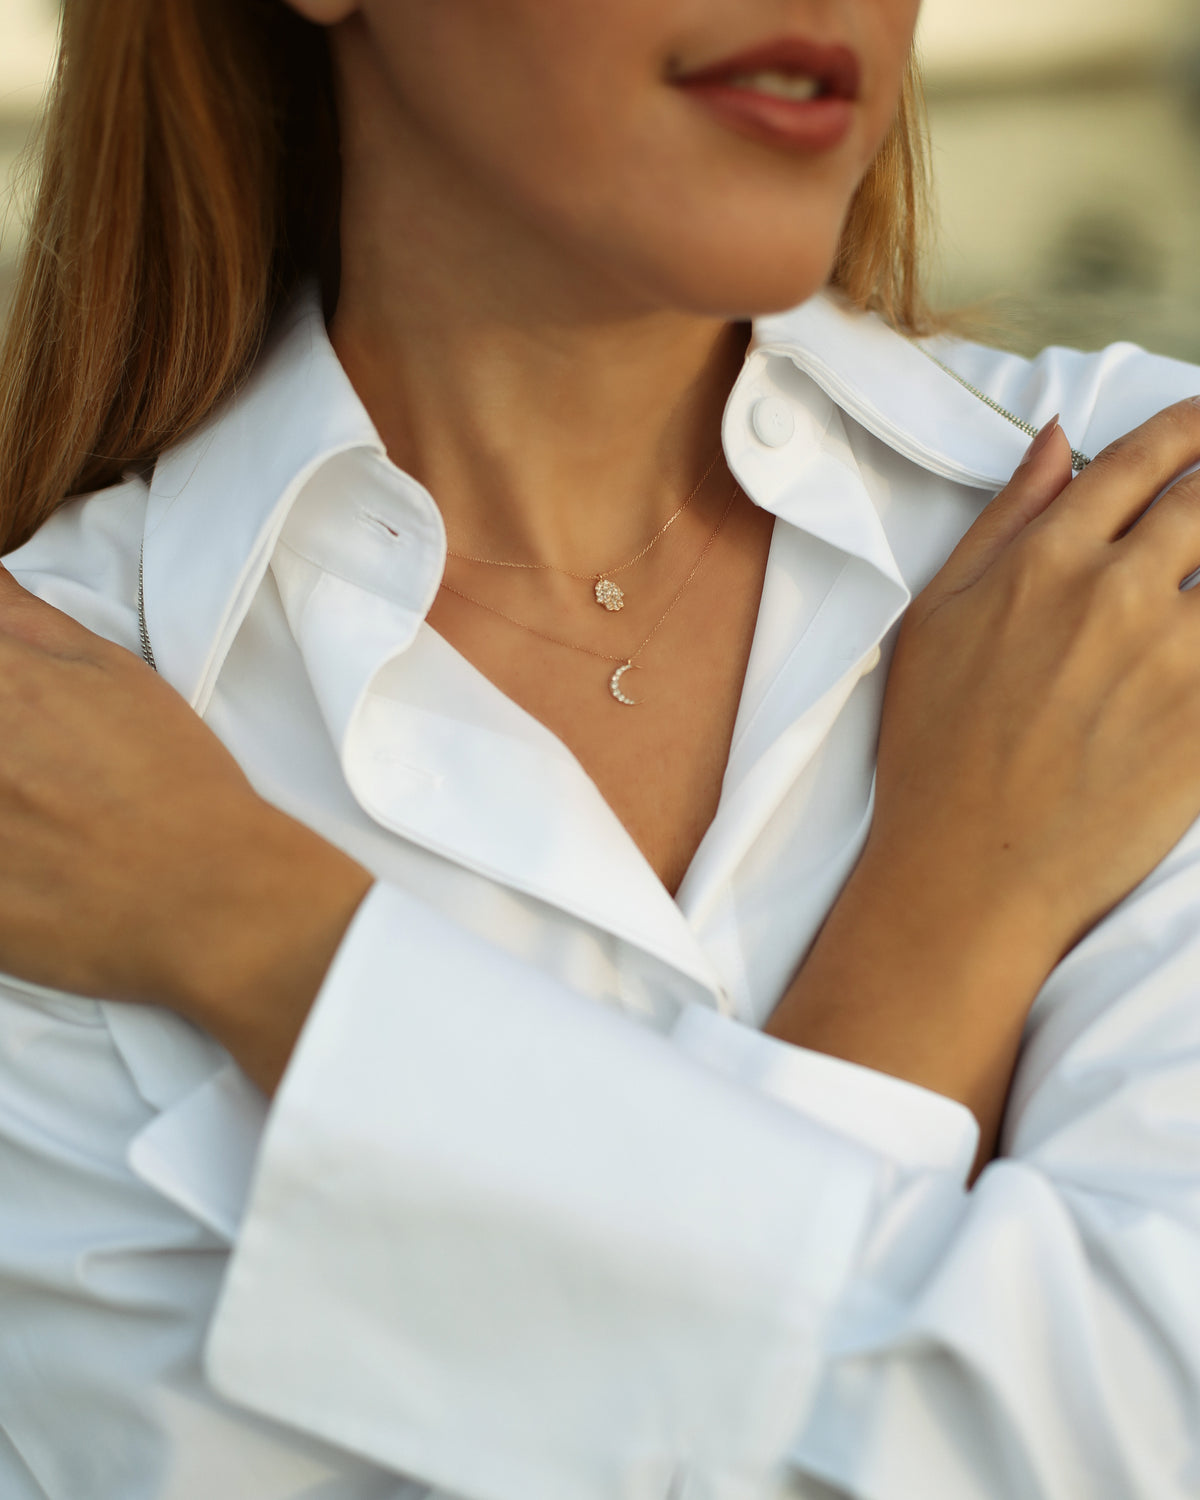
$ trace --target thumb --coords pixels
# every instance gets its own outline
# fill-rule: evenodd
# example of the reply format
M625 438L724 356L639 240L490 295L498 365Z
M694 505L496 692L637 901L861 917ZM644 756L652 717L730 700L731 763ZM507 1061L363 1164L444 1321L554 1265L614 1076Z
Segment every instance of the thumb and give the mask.
M939 576L951 593L971 586L982 576L1005 549L1032 522L1042 515L1067 487L1073 476L1071 446L1056 416L1039 431L1007 485L983 511L958 544Z

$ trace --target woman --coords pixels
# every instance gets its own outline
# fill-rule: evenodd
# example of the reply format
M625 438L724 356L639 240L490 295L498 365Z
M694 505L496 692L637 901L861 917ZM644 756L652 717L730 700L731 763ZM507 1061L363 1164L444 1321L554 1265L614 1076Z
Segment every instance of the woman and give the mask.
M1198 1492L1200 1092L1197 1088L1197 603L1177 586L1200 564L1198 371L1128 349L1022 360L929 333L916 281L921 141L909 60L916 0L226 0L69 4L38 212L4 359L0 468L10 576L0 586L0 1209L0 1490L7 1500L328 1500L444 1492L500 1500L766 1496L1175 1497Z

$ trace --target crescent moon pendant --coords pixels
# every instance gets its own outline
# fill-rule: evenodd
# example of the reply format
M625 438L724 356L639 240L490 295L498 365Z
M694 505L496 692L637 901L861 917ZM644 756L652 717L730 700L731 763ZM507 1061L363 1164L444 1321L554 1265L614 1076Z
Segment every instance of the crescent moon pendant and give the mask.
M622 676L634 667L634 663L630 661L618 667L611 676L610 683L610 690L616 702L629 706L637 706L638 701L626 696L621 689L620 684Z

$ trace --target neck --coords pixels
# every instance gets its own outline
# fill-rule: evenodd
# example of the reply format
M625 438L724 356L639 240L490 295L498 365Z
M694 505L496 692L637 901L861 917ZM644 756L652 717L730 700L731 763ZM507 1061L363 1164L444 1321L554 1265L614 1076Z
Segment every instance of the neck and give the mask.
M361 106L344 111L343 278L331 332L335 348L395 461L427 486L445 514L451 549L587 571L599 559L631 551L658 528L696 483L718 449L721 412L744 350L744 328L661 306L541 235L537 226L520 222L388 112L385 87L364 67L354 85ZM386 150L377 140L384 120Z

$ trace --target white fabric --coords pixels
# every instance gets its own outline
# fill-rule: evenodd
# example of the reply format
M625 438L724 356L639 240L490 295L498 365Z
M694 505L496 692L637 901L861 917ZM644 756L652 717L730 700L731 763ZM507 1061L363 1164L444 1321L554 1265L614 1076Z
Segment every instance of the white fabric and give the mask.
M262 794L351 852L378 877L333 966L271 1109L216 1045L165 1011L98 1003L0 980L0 1494L7 1500L391 1500L437 1491L488 1500L731 1500L844 1493L858 1500L1126 1500L1200 1495L1200 840L1195 833L1054 972L1030 1019L999 1160L965 1193L976 1128L961 1106L908 1084L761 1036L767 1018L862 847L886 657L895 620L1021 456L1026 439L891 331L820 298L760 325L723 422L727 459L750 497L777 517L760 614L718 813L673 901L570 752L424 624L445 557L435 500L388 461L308 302L285 319L247 388L153 474L66 507L8 563L23 584L134 650L137 559L144 535L147 617L161 671L230 746ZM1200 371L1121 346L1092 357L1052 350L1035 362L945 341L937 352L1034 423L1060 410L1073 444L1090 452L1168 401L1200 390Z

